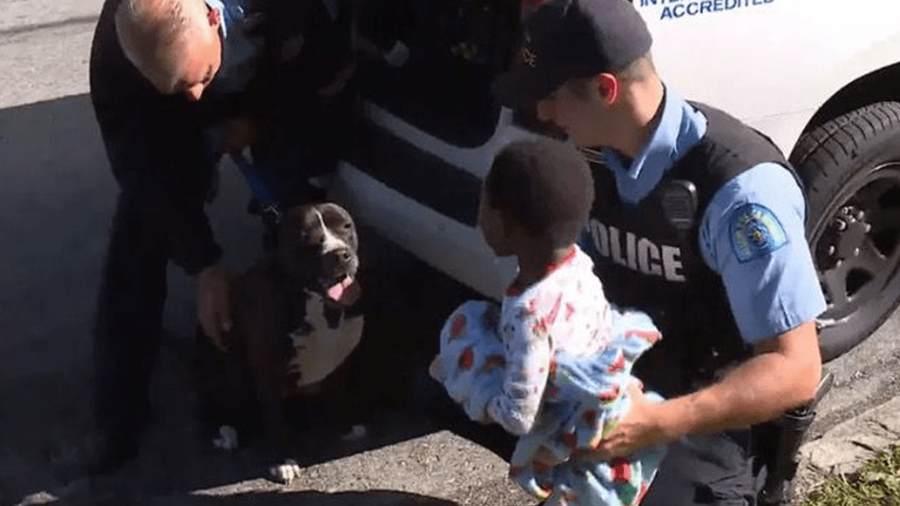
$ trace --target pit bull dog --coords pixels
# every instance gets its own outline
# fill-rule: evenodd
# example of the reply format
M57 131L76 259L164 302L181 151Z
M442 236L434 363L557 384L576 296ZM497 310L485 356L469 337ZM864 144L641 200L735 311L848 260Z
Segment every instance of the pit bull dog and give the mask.
M361 291L356 279L359 266L357 233L351 215L333 202L293 207L283 217L278 227L276 246L270 254L236 279L232 289L234 329L226 335L226 353L216 350L201 332L195 343L193 370L195 385L199 390L198 415L207 427L217 431L216 446L228 450L236 449L239 439L258 435L274 445L286 445L291 439L289 412L307 396L316 392L359 344L363 329L363 318L359 302ZM289 481L288 469L272 470L279 480Z

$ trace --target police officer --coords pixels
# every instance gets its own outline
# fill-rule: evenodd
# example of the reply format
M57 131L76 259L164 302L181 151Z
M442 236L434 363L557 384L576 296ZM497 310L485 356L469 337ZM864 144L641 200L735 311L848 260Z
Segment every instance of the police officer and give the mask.
M255 140L254 159L284 170L270 171L267 180L280 182L282 202L289 204L312 196L302 182L315 169L328 169L329 158L309 147L328 145L312 133L338 130L341 115L323 111L338 101L350 75L349 20L347 5L339 0L308 2L261 2L259 7L251 0L105 0L95 33L90 60L91 97L111 167L120 189L99 296L94 333L94 413L99 435L93 471L111 472L137 453L139 436L151 417L148 386L160 343L161 320L166 292L166 270L169 259L197 279L197 309L204 333L220 346L221 334L232 327L228 307L228 277L219 262L222 252L215 240L204 208L211 196L216 165L223 150L238 149Z
M651 35L632 3L621 0L549 0L526 20L522 48L511 69L496 82L497 95L506 106L519 107L535 105L538 118L557 125L593 162L596 190L595 206L581 244L591 254L610 301L648 311L662 331L664 339L634 370L650 389L665 394L667 401L653 405L639 391L633 390L634 407L602 443L598 452L605 457L626 456L654 443L669 443L670 451L642 504L646 506L705 504L757 504L748 428L812 400L822 372L814 319L826 307L804 233L805 200L795 174L779 150L767 138L722 111L700 103L686 102L658 76L651 59Z

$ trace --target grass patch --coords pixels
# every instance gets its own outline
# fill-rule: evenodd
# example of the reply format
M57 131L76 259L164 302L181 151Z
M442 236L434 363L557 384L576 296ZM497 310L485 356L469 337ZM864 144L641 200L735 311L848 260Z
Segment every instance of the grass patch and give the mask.
M802 506L900 506L900 444L878 455L874 460L865 464L861 471L856 475L850 478L842 476L829 479L820 489L812 493L803 501Z

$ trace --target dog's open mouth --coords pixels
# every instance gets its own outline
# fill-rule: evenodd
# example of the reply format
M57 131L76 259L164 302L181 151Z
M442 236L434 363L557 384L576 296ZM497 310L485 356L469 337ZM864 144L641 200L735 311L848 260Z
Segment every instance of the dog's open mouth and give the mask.
M347 275L328 286L328 282L323 284L326 285L325 292L326 299L341 306L348 307L356 303L361 294L361 288L355 279L351 275Z

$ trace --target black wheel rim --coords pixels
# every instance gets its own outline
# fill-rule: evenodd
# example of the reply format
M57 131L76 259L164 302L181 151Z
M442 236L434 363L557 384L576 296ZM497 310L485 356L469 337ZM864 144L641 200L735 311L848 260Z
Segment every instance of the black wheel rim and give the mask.
M820 323L830 332L844 335L870 330L864 327L881 322L886 312L891 310L900 296L900 276L897 271L900 264L900 162L890 162L860 172L850 180L821 216L811 236L812 250L827 303L826 311L820 316Z

